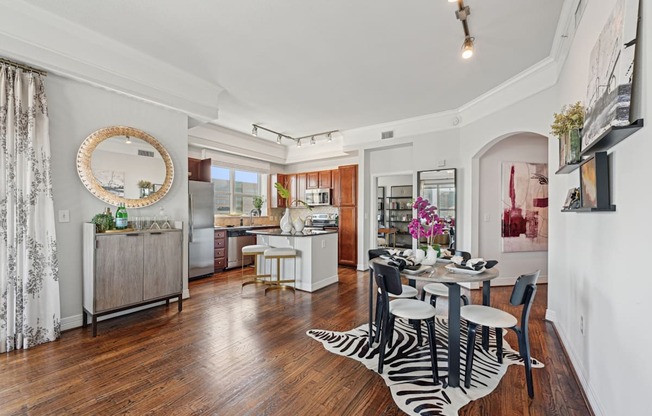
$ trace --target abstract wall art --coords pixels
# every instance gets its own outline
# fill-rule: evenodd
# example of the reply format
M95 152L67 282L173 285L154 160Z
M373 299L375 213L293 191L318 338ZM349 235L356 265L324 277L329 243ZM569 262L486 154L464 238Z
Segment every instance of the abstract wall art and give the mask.
M502 162L502 193L503 211L501 228L502 234L502 252L548 251L548 169L547 164L539 163L515 162Z

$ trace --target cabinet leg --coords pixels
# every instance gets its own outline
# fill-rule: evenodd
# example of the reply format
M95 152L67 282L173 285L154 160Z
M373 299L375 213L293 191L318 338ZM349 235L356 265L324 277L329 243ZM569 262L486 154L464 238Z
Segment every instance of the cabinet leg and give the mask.
M170 299L166 299L166 308L169 307Z
M92 327L93 337L96 337L97 333L97 317L98 316L94 315L92 317Z
M178 298L178 312L181 312L182 310L182 295L179 295Z
M82 323L83 328L86 328L88 323L87 316L87 314L85 310L83 310L83 314Z

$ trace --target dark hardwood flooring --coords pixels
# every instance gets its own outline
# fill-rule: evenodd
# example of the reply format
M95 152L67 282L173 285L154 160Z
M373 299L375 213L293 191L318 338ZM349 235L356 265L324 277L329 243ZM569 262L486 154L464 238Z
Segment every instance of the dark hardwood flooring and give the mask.
M90 326L64 332L60 340L23 351L0 354L0 415L146 414L167 415L207 414L212 415L393 415L402 413L395 405L382 379L356 361L326 352L322 345L305 334L308 329L318 328L344 331L365 323L367 319L367 274L340 267L340 282L312 294L274 291L264 296L262 287L247 286L242 293L240 271L232 271L190 282L191 299L185 300L183 312L178 313L175 305L157 307L99 323L98 337L92 338ZM545 285L540 285L531 317L532 355L545 363L545 369L533 369L536 399L528 399L522 366L510 366L499 386L493 393L464 407L459 415L585 415L589 414L552 326L543 320L547 294ZM492 305L506 305L510 288L492 289ZM516 338L509 333L509 345L516 345ZM480 293L473 293L474 302L479 302Z

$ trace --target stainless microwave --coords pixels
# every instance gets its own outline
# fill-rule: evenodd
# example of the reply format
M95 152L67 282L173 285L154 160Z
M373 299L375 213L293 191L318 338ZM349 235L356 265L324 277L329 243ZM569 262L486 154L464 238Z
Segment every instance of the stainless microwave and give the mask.
M331 205L331 193L329 188L322 188L318 189L307 189L306 192L305 201L308 205L312 206L321 205Z

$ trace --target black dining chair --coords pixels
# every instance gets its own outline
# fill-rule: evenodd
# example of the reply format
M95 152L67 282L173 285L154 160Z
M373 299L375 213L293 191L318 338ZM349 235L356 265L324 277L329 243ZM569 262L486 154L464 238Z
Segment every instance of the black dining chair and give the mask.
M535 272L519 276L514 286L510 299L510 304L514 306L522 306L521 321L521 327L517 326L517 318L506 312L492 307L480 305L468 305L461 308L460 317L468 322L468 332L465 377L465 387L470 388L475 345L475 338L478 325L495 328L496 332L497 354L498 363L503 363L503 350L502 346L503 336L503 329L513 329L517 336L520 356L524 361L528 394L530 398L534 398L534 393L531 370L531 362L528 329L529 315L536 291L536 284L540 271Z
M434 317L436 313L435 308L428 303L415 299L396 299L389 301L390 295L397 296L401 295L404 286L401 282L399 269L392 266L372 262L371 266L377 284L380 289L383 304L389 307L382 307L379 330L381 334L379 349L379 357L378 372L382 375L385 356L386 347L392 343L395 319L397 317L405 319L411 322L417 322L420 328L420 321L425 321L428 329L428 338L434 384L439 384ZM422 344L419 339L418 344Z

